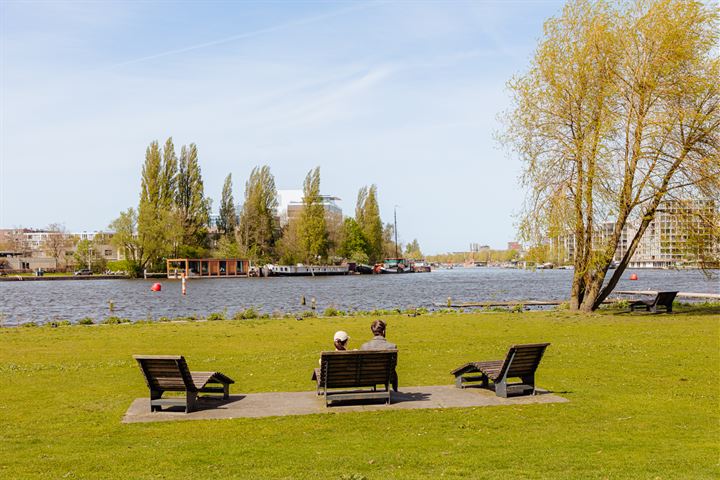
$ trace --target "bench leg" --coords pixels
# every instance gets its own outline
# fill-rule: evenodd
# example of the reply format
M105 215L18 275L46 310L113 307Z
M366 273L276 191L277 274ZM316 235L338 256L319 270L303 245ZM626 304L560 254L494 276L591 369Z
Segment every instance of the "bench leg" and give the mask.
M462 389L463 387L462 379L462 375L457 375L455 378L455 384L456 388L458 388Z
M224 384L223 387L223 399L225 400L229 399L229 394L230 384Z
M535 380L534 375L530 375L530 376L521 377L523 384L528 385L532 388L532 395L536 394L535 384Z
M197 392L186 391L186 404L185 413L189 413L195 411L197 408Z
M153 406L151 401L155 400L160 399L164 391L160 390L156 390L152 389L150 391L150 397L151 403L150 407L152 412L161 410L161 406Z
M502 379L497 382L495 382L495 390L496 396L504 398L507 398L507 381L506 379Z

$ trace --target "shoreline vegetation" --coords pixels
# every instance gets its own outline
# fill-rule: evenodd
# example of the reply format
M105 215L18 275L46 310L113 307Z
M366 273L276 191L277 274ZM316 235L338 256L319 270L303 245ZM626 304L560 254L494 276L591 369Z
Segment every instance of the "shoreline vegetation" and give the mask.
M560 404L363 412L263 418L124 424L120 421L133 400L149 395L133 354L181 354L199 370L215 369L237 380L230 393L314 391L310 376L321 351L332 349L332 333L342 328L350 337L350 348L357 348L370 337L371 316L288 319L110 325L105 328L48 328L0 329L0 371L5 386L0 403L3 440L13 454L0 457L0 471L5 478L186 478L192 476L223 478L320 478L355 480L477 477L557 479L718 478L717 450L720 431L719 410L720 315L717 310L682 309L671 315L604 311L589 315L570 311L431 314L415 318L404 315L387 315L388 339L399 345L398 373L401 391L409 386L452 385L450 371L465 362L501 358L513 343L551 342L535 379L538 385L570 401Z
M254 320L293 320L343 318L400 316L415 317L425 316L429 317L454 314L503 313L518 314L536 312L561 313L569 311L569 303L563 303L554 308L533 308L521 301L513 305L484 307L416 308L399 308L364 310L342 310L331 306L321 310L307 309L292 311L282 311L264 312L255 307L238 310L231 314L226 310L211 312L205 315L193 315L173 317L164 316L135 319L112 315L101 318L86 317L74 322L62 319L40 322L33 321L16 324L6 324L0 313L0 328L52 328L74 326L90 326L173 323L212 322ZM720 314L720 302L701 301L697 302L673 302L674 314ZM595 312L597 314L629 314L629 300L618 300Z

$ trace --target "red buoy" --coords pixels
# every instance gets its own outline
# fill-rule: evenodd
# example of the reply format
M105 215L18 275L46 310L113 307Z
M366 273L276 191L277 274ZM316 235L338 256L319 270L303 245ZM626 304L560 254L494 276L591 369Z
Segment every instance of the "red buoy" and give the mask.
M155 283L151 286L151 290L155 292L161 291L162 287L160 283Z
M638 280L638 275L636 273L632 273L629 278L629 279L634 281L637 280Z

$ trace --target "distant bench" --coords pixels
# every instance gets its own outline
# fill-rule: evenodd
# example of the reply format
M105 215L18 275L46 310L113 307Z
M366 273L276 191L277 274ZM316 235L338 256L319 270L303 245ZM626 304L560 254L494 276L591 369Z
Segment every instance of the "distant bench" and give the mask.
M653 300L637 300L630 303L631 312L638 308L645 308L647 312L658 313L658 307L663 307L667 313L672 313L672 305L674 300L678 293L678 291L666 291L664 292L659 292Z
M317 395L324 395L326 406L335 401L350 400L383 399L388 405L391 401L390 389L397 362L397 350L371 350L367 351L343 351L321 352L320 368L315 369L312 378L317 384Z

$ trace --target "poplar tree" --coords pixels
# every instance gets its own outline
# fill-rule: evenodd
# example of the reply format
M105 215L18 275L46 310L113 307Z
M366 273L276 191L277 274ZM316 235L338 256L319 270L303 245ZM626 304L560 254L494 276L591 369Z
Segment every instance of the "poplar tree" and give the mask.
M259 264L266 263L272 260L275 254L276 246L279 236L279 227L276 215L276 210L278 205L277 194L274 178L268 166L254 167L246 184L244 201L241 211L238 233L242 249L249 258Z
M224 182L222 191L221 204L219 210L219 217L217 223L218 231L230 239L235 239L235 231L237 224L237 217L232 190L232 174L228 174Z
M159 188L159 193L160 203L163 209L170 211L174 206L177 189L177 175L178 163L173 144L172 137L169 137L165 143L163 150L163 157L162 166L160 171Z
M138 240L138 262L141 270L145 268L160 258L166 245L165 241L163 220L165 216L162 206L161 197L161 173L162 165L160 148L157 141L153 141L146 150L145 162L142 169L140 198L138 210L137 228Z
M181 150L177 182L176 205L179 212L180 221L183 231L183 244L193 252L206 246L209 221L210 205L210 199L206 199L204 195L204 186L198 161L197 146L192 142L189 146L183 146Z
M383 253L383 226L380 216L379 207L377 199L377 188L375 184L368 187L364 187L359 190L356 208L356 220L367 242L366 252L371 262L376 262L382 259Z
M301 244L303 248L307 263L313 263L323 258L327 258L328 246L328 235L325 216L325 210L320 195L320 168L316 167L315 169L308 172L304 182L303 195L303 209L300 217L298 226Z

